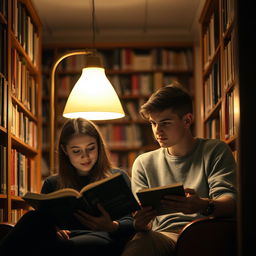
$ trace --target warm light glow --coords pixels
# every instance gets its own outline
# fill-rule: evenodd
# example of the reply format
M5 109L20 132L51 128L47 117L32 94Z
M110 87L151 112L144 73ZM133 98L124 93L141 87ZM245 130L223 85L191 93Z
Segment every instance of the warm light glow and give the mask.
M83 69L81 76L73 88L66 103L65 110L64 108L63 116L67 118L73 118L82 117L86 119L93 120L104 120L120 118L125 116L122 106L118 97L114 89L105 74L105 69L97 67L88 67Z

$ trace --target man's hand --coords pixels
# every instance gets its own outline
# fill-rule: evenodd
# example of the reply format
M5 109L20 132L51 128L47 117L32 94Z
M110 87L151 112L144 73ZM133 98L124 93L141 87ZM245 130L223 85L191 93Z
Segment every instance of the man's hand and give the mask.
M57 235L60 239L64 240L68 240L69 238L69 236L71 232L68 230L59 230L57 231Z
M207 205L207 201L205 199L201 198L197 195L193 189L187 188L185 190L185 197L181 196L168 195L164 197L164 198L161 202L165 208L169 208L178 212L181 212L185 214L191 214L201 212L202 209Z
M145 207L135 212L134 217L134 226L137 231L145 231L150 230L152 225L152 221L156 216L156 211L151 208L153 207Z

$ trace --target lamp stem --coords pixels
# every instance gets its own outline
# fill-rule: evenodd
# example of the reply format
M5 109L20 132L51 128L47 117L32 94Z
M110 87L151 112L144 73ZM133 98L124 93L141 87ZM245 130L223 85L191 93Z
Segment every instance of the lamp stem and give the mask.
M94 0L92 0L92 27L93 39L92 37L93 41L92 43L93 45L92 49L93 48L94 50L95 46L95 31L96 33L95 28L95 4Z
M92 51L73 51L75 52L70 52L66 53L58 58L54 63L52 67L51 76L51 82L50 101L50 173L52 174L56 172L55 167L55 153L54 155L55 149L55 142L54 144L55 136L55 119L54 121L55 115L55 74L57 67L62 60L68 57L76 55L85 55L92 54Z

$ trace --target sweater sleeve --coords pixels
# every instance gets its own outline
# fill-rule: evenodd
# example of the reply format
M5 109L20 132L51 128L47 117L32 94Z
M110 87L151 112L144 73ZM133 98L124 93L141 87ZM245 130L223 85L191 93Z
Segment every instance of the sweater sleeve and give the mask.
M135 231L133 223L134 219L132 215L133 214L128 214L117 220L119 223L119 227L117 231L116 230L115 235L132 235ZM112 171L114 173L119 172L123 175L126 182L131 189L131 183L130 178L125 171L117 169L116 169Z
M225 143L221 142L214 147L213 146L212 153L208 154L209 158L209 168L207 168L207 172L209 187L209 194L211 198L217 198L225 194L231 196L234 200L236 197L236 163L229 147Z

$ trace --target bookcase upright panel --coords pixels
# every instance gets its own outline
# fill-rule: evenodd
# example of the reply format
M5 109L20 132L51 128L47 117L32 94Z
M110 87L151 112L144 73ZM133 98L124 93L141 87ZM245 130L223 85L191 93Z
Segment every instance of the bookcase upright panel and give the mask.
M1 35L0 44L1 51L0 58L0 155L1 162L0 167L0 221L16 223L18 219L22 216L27 209L27 206L21 197L27 190L39 192L41 185L41 174L40 170L41 158L41 108L40 106L41 98L41 23L30 0L12 0L14 1L2 0L0 6L0 31Z
M237 160L237 138L238 134L237 127L239 103L238 87L237 83L236 70L237 53L236 48L235 9L235 0L215 0L211 1L207 0L204 7L200 20L202 28L201 42L203 85L203 111L204 133L205 137L217 138L222 140L229 144Z

